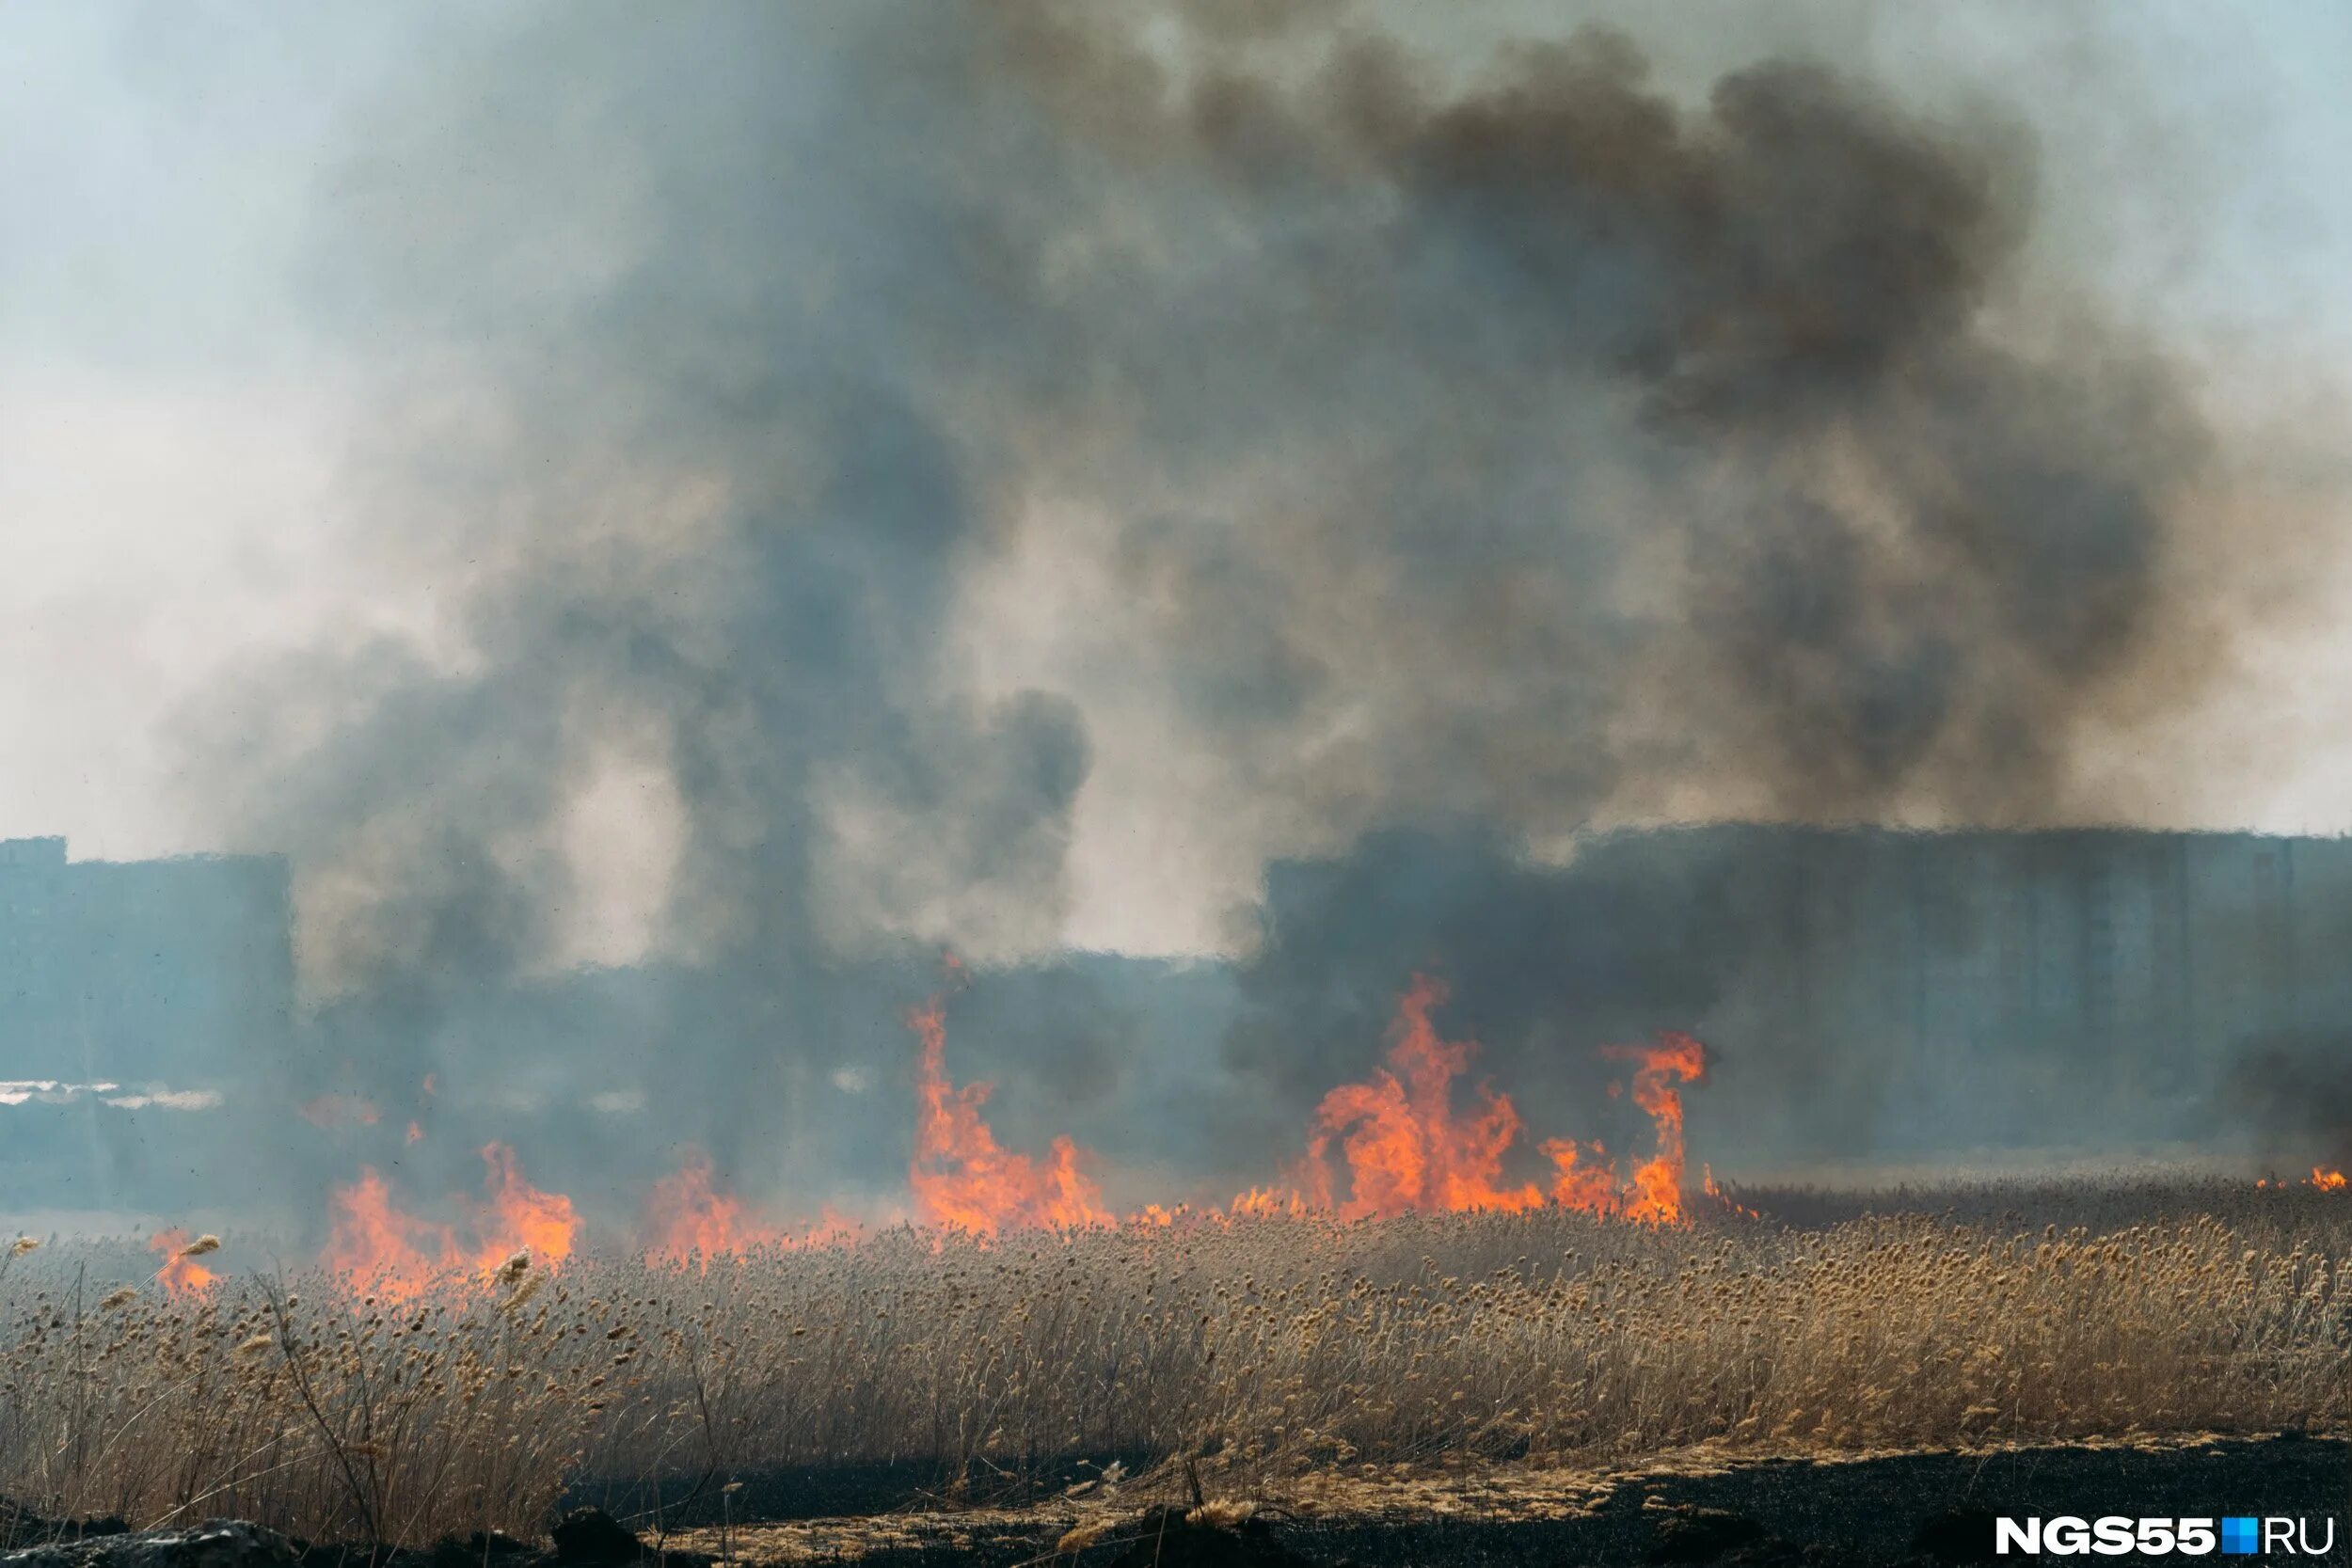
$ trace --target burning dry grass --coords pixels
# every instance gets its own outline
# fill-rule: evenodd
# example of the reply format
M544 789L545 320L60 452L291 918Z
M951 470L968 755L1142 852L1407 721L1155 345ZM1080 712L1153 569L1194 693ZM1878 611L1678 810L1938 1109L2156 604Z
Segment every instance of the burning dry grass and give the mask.
M2321 1189L2152 1186L1980 1190L1963 1217L1859 1214L1804 1229L1724 1212L1684 1230L1634 1227L1560 1209L1363 1221L1288 1217L973 1239L902 1228L840 1246L767 1250L697 1270L575 1256L555 1275L525 1263L405 1303L350 1295L324 1276L279 1285L233 1276L184 1296L141 1283L131 1297L54 1248L11 1258L0 1371L0 1489L49 1513L115 1513L137 1522L233 1513L322 1538L367 1534L411 1543L483 1526L535 1532L572 1478L661 1478L672 1502L764 1469L914 1464L949 1487L1045 1474L1070 1459L1195 1460L1223 1495L1285 1473L1496 1461L1614 1459L1687 1444L1858 1448L2344 1425L2352 1420L2352 1202Z

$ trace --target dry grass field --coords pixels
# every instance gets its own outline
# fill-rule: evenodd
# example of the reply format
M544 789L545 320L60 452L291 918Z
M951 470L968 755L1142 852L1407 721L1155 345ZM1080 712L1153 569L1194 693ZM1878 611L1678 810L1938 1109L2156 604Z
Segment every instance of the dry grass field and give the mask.
M1394 1474L1503 1462L1607 1463L1705 1442L1734 1450L1836 1450L2352 1426L2352 1197L2311 1187L2153 1178L1870 1196L1757 1192L1661 1229L1556 1209L1359 1221L1278 1216L972 1238L904 1227L850 1243L675 1264L574 1255L553 1271L520 1260L400 1302L359 1294L331 1276L237 1273L233 1240L208 1283L161 1279L119 1246L18 1243L0 1278L0 1494L48 1515L117 1514L138 1526L201 1516L248 1516L310 1538L420 1543L485 1527L538 1534L565 1488L587 1477L658 1487L667 1502L709 1504L738 1477L890 1465L923 1473L946 1498L981 1498L1080 1465L1187 1465L1230 1496L1311 1473Z

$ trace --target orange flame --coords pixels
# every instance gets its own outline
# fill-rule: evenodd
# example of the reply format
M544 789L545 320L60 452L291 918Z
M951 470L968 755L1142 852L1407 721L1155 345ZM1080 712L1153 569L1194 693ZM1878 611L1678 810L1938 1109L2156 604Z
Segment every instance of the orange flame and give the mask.
M1331 1141L1339 1137L1350 1176L1350 1193L1335 1206L1341 1218L1389 1217L1410 1211L1483 1209L1520 1212L1542 1204L1544 1193L1533 1183L1513 1187L1500 1184L1502 1160L1520 1131L1520 1117L1508 1098L1480 1085L1476 1111L1457 1117L1451 1107L1451 1085L1477 1050L1475 1043L1440 1040L1429 1013L1446 995L1441 983L1418 975L1403 1001L1388 1064L1364 1084L1343 1085L1328 1092L1319 1106L1307 1159L1319 1207L1333 1207L1321 1176Z
M1709 1167L1702 1165L1702 1190L1707 1196L1730 1212L1748 1218L1762 1218L1760 1212L1740 1203L1717 1182Z
M2346 1174L2343 1170L2314 1166L2311 1179L2312 1184L2322 1191L2332 1192L2345 1191L2348 1185Z
M1448 994L1440 981L1417 975L1401 1001L1386 1060L1366 1081L1333 1087L1317 1106L1304 1156L1278 1186L1249 1188L1222 1212L1148 1203L1129 1223L1155 1227L1329 1212L1346 1220L1390 1217L1412 1212L1530 1211L1549 1204L1659 1227L1686 1224L1683 1086L1706 1078L1706 1049L1691 1036L1669 1032L1648 1046L1603 1047L1604 1057L1635 1063L1630 1093L1654 1128L1656 1152L1621 1180L1601 1143L1550 1138L1537 1147L1552 1166L1549 1183L1506 1180L1505 1166L1524 1127L1511 1098L1478 1083L1472 1106L1457 1113L1452 1089L1479 1050L1474 1041L1441 1038L1432 1014ZM1069 1228L1115 1223L1076 1144L1057 1136L1042 1158L1003 1148L982 1114L992 1085L956 1085L946 1069L944 1001L937 996L908 1016L920 1042L917 1126L908 1177L918 1222L991 1237L1009 1228ZM404 1300L453 1274L491 1275L518 1251L547 1269L571 1256L580 1224L569 1198L531 1186L510 1147L493 1142L484 1148L488 1200L472 1208L465 1244L453 1228L401 1212L374 1168L330 1196L335 1224L325 1264L355 1284ZM858 1227L827 1210L816 1226L795 1232L768 1222L717 1184L708 1159L697 1154L654 1187L646 1208L647 1258L676 1268L769 1247L795 1248L844 1241ZM1702 1191L1727 1211L1752 1213L1724 1195L1706 1172ZM2313 1184L2338 1190L2344 1177L2314 1169ZM1343 1166L1344 1194L1335 1193L1334 1149Z
M1706 1072L1705 1049L1698 1040L1687 1035L1668 1031L1651 1047L1604 1047L1604 1055L1639 1061L1632 1086L1634 1101L1650 1116L1657 1138L1658 1154L1635 1169L1624 1217L1642 1223L1675 1226L1683 1219L1682 1196L1685 1153L1683 1111L1677 1085L1701 1081Z
M184 1230L175 1227L164 1230L151 1237L147 1243L150 1250L163 1257L164 1260L154 1277L173 1298L191 1296L210 1289L216 1277L215 1272L199 1262L190 1248L190 1240Z
M1606 1164L1582 1163L1587 1148L1572 1139L1549 1139L1540 1146L1542 1151L1556 1167L1549 1197L1558 1206L1606 1216L1618 1213L1622 1207L1622 1196L1613 1169ZM1606 1149L1597 1140L1589 1145L1589 1151L1597 1161L1606 1161Z
M524 1179L512 1148L493 1142L480 1150L488 1169L489 1203L476 1212L475 1228L479 1243L472 1254L472 1265L483 1274L495 1273L515 1252L528 1250L533 1268L553 1268L571 1254L580 1222L569 1197L535 1189Z
M709 1160L696 1152L675 1173L657 1183L646 1206L649 1259L679 1268L697 1262L705 1271L716 1258L744 1256L760 1249L795 1249L846 1240L861 1227L824 1204L816 1222L797 1229L771 1223L754 1214L738 1196L718 1190Z
M329 1196L334 1227L322 1263L358 1289L373 1291L398 1303L424 1293L447 1270L447 1260L455 1249L452 1231L399 1211L391 1202L387 1183L375 1169L364 1166L357 1183L337 1187Z
M990 1235L1009 1227L1065 1228L1110 1222L1095 1183L1079 1169L1080 1152L1068 1137L1057 1137L1045 1162L1000 1148L980 1113L993 1086L980 1081L958 1089L945 1071L944 1006L935 997L908 1020L922 1040L915 1147L908 1173L917 1213L924 1223Z
M1265 1187L1250 1188L1234 1197L1228 1209L1232 1217L1248 1218L1296 1217L1310 1212L1311 1209L1302 1194L1295 1189L1287 1191Z
M571 1254L580 1223L569 1198L534 1188L525 1180L511 1148L492 1142L481 1150L487 1168L488 1200L472 1211L473 1245L461 1245L453 1227L411 1216L392 1204L388 1184L373 1167L364 1167L358 1180L329 1195L334 1226L323 1263L353 1285L400 1302L417 1296L449 1275L465 1272L487 1277L517 1251L528 1251L533 1268L554 1268Z
M650 1260L681 1269L691 1266L707 1273L712 1262L725 1257L740 1258L764 1249L792 1250L843 1242L853 1237L859 1226L826 1205L815 1223L798 1231L768 1223L751 1213L739 1196L717 1189L708 1159L696 1152L676 1172L656 1183L646 1206L646 1233L652 1238L645 1254Z
M1647 1225L1683 1224L1684 1134L1680 1085L1705 1077L1705 1049L1688 1035L1666 1033L1653 1046L1603 1048L1605 1056L1637 1062L1632 1096L1652 1120L1658 1151L1621 1184L1600 1144L1551 1138L1538 1147L1554 1167L1550 1187L1504 1182L1502 1165L1523 1125L1509 1097L1479 1085L1475 1110L1457 1116L1452 1105L1452 1085L1477 1051L1474 1042L1441 1040L1430 1014L1447 994L1439 982L1417 975L1402 1002L1387 1063L1366 1082L1333 1088L1318 1107L1303 1168L1290 1190L1255 1187L1233 1199L1231 1214L1254 1217L1330 1210L1344 1219L1388 1217L1412 1211L1489 1210L1518 1212L1549 1203ZM1335 1137L1346 1167L1348 1194L1335 1201L1329 1158Z
M698 1154L691 1157L679 1170L657 1183L647 1204L648 1232L653 1238L647 1256L678 1268L698 1261L706 1270L710 1260L723 1256L741 1255L771 1238L767 1227L746 1217L742 1202L733 1195L716 1190L710 1162Z

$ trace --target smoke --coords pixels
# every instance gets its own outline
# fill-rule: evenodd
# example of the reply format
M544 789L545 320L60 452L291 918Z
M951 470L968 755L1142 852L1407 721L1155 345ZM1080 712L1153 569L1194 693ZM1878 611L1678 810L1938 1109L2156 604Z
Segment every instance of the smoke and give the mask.
M1439 819L1496 822L1540 838L1628 812L2016 821L2065 815L2076 727L2147 658L2180 659L2196 626L2168 615L2167 543L2210 443L2169 369L2125 332L2022 305L2010 288L2036 183L2029 143L2014 125L1925 119L1822 67L1769 61L1727 75L1688 107L1653 89L1632 41L1590 32L1511 49L1458 88L1376 35L1351 34L1281 81L1219 61L1184 83L1079 97L1068 133L1094 147L1147 147L1138 239L1093 317L1084 401L1057 408L1037 525L1066 535L1071 514L1104 518L1104 551L1133 612L1115 628L1232 775L1221 807L1263 819L1277 848L1335 850L1370 827ZM1061 40L1057 64L1089 77L1148 73L1114 39Z
M2352 1163L2352 1058L2340 1029L2310 1028L2273 1032L2243 1043L2235 1052L2219 1100L2220 1107L2265 1158L2291 1163L2318 1157L2339 1171Z
M1301 949L1343 948L1361 1014L1433 960L1522 1066L1560 1008L1602 1006L1607 923L1529 867L1595 821L1693 814L2034 821L2077 810L2078 736L2207 662L2171 563L2214 442L2156 348L2020 276L2037 195L2031 138L1994 112L1911 107L1824 64L1762 58L1691 102L1652 83L1640 43L1604 29L1507 44L1471 70L1419 55L1354 7L861 6L550 8L375 107L323 196L314 306L377 370L374 420L350 467L350 539L409 616L250 674L207 706L201 770L236 840L293 856L303 982L319 1022L311 1086L444 1084L443 1108L497 1076L500 1117L615 1181L689 1141L802 1192L903 1168L904 1007L933 984L941 946L1007 964L1057 947L1068 927L1088 824L1164 808L1213 883L1292 856L1341 856L1335 885L1443 886L1439 905L1345 898L1261 929L1236 1032L1190 1062L1183 1109L1246 1130L1312 1097L1379 1046L1370 1015L1299 1029ZM1168 1085L1138 1001L1085 976L1039 986L1041 1017L977 1027L972 1059L1006 1069L1000 1114L1125 1117ZM649 889L617 943L582 931L611 885ZM1610 887L1611 911L1708 909L1706 890ZM1643 988L1609 990L1638 1037ZM1204 1131L1142 1151L1180 1164ZM567 976L583 951L620 971ZM1591 938L1574 952L1513 932Z

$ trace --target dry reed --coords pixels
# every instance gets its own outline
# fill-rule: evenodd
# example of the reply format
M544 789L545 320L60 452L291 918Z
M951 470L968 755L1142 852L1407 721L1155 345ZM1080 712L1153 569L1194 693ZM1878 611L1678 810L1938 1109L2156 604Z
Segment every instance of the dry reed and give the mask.
M715 1259L701 1271L577 1257L553 1276L522 1261L405 1304L354 1293L330 1279L230 1276L194 1299L91 1276L72 1246L12 1254L0 1289L0 1492L47 1514L117 1513L141 1525L208 1515L251 1516L317 1540L372 1535L407 1544L482 1528L536 1534L571 1481L666 1478L674 1497L768 1469L913 1464L941 1478L1040 1476L1077 1457L1190 1463L1225 1482L1311 1469L1616 1458L1702 1441L1746 1447L1903 1446L2352 1424L2352 1200L2314 1192L2075 1184L1904 1198L1931 1214L1850 1212L1807 1227L1718 1214L1687 1230L1653 1231L1563 1212L1434 1216L1347 1225L1311 1217L979 1240L898 1229L848 1245Z

